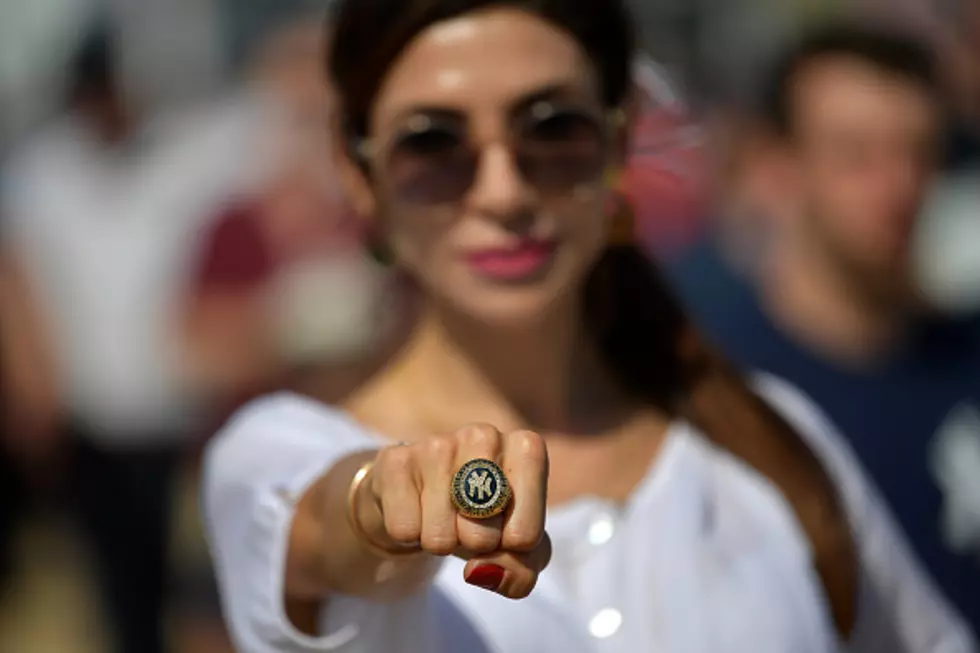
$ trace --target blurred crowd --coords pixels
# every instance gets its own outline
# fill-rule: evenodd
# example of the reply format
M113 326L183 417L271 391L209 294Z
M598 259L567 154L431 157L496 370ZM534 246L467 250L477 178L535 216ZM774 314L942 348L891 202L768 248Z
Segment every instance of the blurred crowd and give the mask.
M3 430L0 436L0 650L144 653L228 650L195 513L197 453L217 425L249 396L287 388L335 402L384 363L412 325L412 287L389 266L368 220L345 201L333 156L331 94L324 75L327 0L32 0L0 4L0 362ZM638 237L674 280L677 290L715 343L746 368L769 370L797 384L829 413L875 480L924 566L973 628L980 629L980 6L977 0L636 0L646 53L636 61L637 121L630 163L620 189L637 214ZM40 631L61 628L62 641Z

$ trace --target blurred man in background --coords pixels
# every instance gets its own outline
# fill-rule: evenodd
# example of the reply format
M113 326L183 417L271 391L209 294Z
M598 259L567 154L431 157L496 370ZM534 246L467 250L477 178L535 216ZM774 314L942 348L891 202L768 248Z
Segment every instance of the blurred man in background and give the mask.
M53 339L43 343L57 361L64 413L55 418L70 423L70 497L90 538L110 617L116 622L121 651L162 651L162 614L168 480L175 461L171 445L153 433L144 412L158 390L142 380L155 374L146 351L158 343L145 342L136 320L150 320L152 294L161 289L139 268L150 255L163 226L149 224L146 216L127 215L122 200L123 174L133 174L130 184L143 184L136 174L138 151L132 139L135 124L113 80L111 36L101 32L84 45L76 61L69 99L70 115L41 134L9 163L3 198L6 220L5 245L26 279L22 294L34 293L43 309L44 326ZM36 448L39 430L21 430L14 436Z
M765 105L771 139L761 160L769 177L765 246L757 251L759 262L741 279L722 255L696 257L677 268L678 287L708 333L729 354L746 366L769 371L795 382L829 413L851 442L855 454L876 479L929 571L975 628L980 625L980 495L980 418L974 406L980 395L980 322L951 320L929 313L916 287L911 254L918 214L941 157L943 105L933 61L929 51L902 37L857 27L828 27L804 39L778 64Z
M38 326L12 331L24 341L7 343L10 352L38 346L53 363L56 406L57 437L39 438L39 429L18 429L11 434L16 450L47 452L46 470L53 470L56 456L65 459L69 504L86 535L116 648L121 653L159 653L165 649L164 614L172 482L198 418L199 400L185 389L177 372L177 308L190 274L197 235L205 221L233 191L235 154L219 141L228 135L193 128L194 121L141 116L136 99L119 84L114 32L110 26L97 29L81 48L74 67L66 115L28 141L7 161L2 198L5 263L17 271L8 303L17 306L37 305Z

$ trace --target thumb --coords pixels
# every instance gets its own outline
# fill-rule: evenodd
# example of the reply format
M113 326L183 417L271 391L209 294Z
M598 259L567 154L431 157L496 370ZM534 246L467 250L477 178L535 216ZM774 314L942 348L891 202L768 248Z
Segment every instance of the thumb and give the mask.
M511 599L521 599L527 597L535 587L539 574L550 562L552 551L550 538L545 534L538 546L532 551L519 553L500 551L469 560L464 568L464 580L470 584L494 592Z

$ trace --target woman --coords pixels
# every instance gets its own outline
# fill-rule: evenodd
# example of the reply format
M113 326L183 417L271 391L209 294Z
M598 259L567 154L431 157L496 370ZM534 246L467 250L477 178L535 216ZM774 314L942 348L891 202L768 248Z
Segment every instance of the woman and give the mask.
M226 613L240 649L250 653L313 651L528 653L583 651L831 651L844 636L891 651L964 650L957 628L909 562L900 540L843 456L830 452L850 498L855 538L823 469L790 428L702 346L634 246L626 224L606 217L614 185L604 181L624 157L632 40L624 2L606 0L347 0L339 3L330 65L343 110L344 162L352 198L363 214L375 216L399 266L417 281L425 298L416 332L397 358L336 410L289 394L262 399L239 412L210 446L205 475L206 512ZM816 442L830 437L820 417L794 392L770 381L762 389Z

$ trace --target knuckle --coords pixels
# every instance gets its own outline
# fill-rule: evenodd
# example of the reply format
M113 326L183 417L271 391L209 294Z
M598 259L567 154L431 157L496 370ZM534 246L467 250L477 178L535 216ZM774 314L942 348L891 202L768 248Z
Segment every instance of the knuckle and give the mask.
M479 448L492 448L499 442L500 434L496 428L487 424L478 423L476 424L468 425L458 430L457 435L460 441L468 446Z
M388 536L394 541L399 544L409 545L417 543L420 540L418 524L413 520L400 517L387 519L386 527Z
M494 552L500 547L501 537L499 531L491 530L482 530L477 532L461 534L461 546L468 551L475 554L482 554Z
M432 554L440 556L448 556L455 552L457 545L457 539L447 534L439 533L423 534L421 541L421 545L422 549Z
M386 470L403 470L411 467L413 459L413 452L411 447L407 446L394 446L382 450L378 456L378 465L383 465Z
M527 430L520 430L509 434L507 438L507 445L509 452L517 456L524 462L546 466L548 459L548 454L546 445L543 437L535 432Z
M386 470L387 470L390 464L389 451L386 449L382 449L377 452L374 461L374 466L372 471L372 475L377 474Z
M504 534L502 540L502 547L511 551L527 552L534 551L541 544L544 534L543 529L535 527L528 527L519 523L516 527L508 528Z
M440 462L450 462L455 458L456 447L454 442L451 438L441 437L434 437L427 440L424 444L425 455L433 461Z

